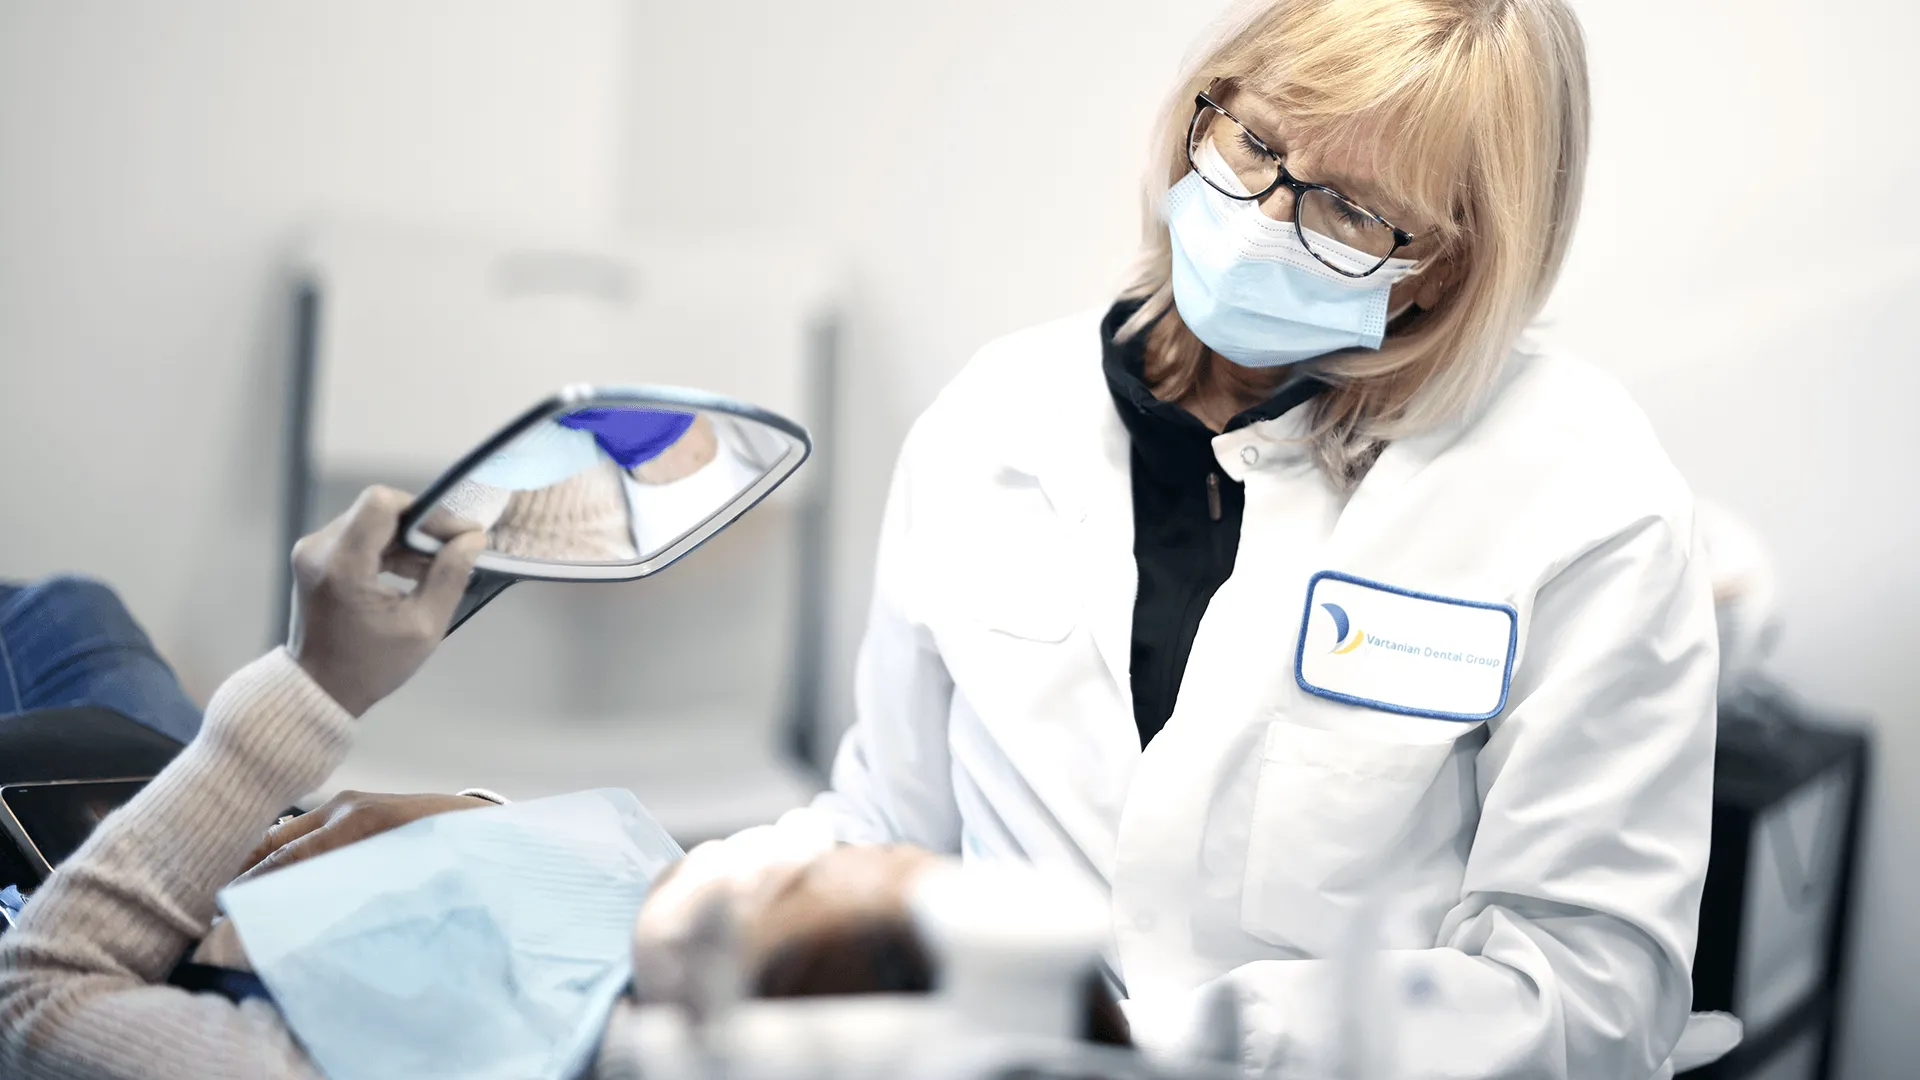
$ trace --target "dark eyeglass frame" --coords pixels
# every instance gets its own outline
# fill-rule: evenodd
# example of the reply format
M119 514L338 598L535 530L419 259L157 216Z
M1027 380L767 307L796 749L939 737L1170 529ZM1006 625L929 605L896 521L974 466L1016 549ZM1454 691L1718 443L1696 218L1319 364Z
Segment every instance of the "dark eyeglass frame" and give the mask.
M1416 235L1400 228L1330 186L1302 181L1292 175L1284 163L1284 156L1275 151L1244 122L1202 91L1196 95L1194 114L1190 121L1186 145L1187 162L1208 186L1232 199L1258 203L1284 185L1293 194L1293 225L1304 248L1325 266L1349 278L1364 278L1378 271L1400 250L1416 240ZM1390 230L1395 240L1393 248L1369 269L1356 273L1334 264L1314 251L1301 220L1303 197L1308 191L1320 191L1336 199ZM1278 170L1275 180L1259 193L1239 194L1225 190L1208 178L1192 158L1199 119L1207 109L1212 109L1235 123L1258 148L1273 160Z

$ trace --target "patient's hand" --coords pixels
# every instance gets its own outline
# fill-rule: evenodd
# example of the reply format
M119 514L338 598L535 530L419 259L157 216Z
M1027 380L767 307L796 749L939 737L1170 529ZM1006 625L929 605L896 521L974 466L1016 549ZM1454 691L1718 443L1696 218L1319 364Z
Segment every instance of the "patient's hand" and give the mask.
M438 794L373 794L345 790L316 809L270 828L249 859L249 868L237 878L237 882L268 873L435 814L492 806L491 802L475 797Z

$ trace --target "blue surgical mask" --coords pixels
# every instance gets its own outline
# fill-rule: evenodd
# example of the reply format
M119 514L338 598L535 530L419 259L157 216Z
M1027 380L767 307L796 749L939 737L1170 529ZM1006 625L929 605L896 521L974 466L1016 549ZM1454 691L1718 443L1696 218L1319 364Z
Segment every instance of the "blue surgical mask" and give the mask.
M1351 348L1378 349L1385 335L1391 286L1411 273L1413 260L1392 259L1366 278L1348 278L1327 267L1304 248L1292 222L1269 218L1254 201L1232 199L1211 187L1197 172L1190 172L1167 193L1163 212L1171 233L1173 297L1182 320L1205 345L1234 363L1250 367L1284 366ZM1357 268L1375 261L1355 251L1352 258Z

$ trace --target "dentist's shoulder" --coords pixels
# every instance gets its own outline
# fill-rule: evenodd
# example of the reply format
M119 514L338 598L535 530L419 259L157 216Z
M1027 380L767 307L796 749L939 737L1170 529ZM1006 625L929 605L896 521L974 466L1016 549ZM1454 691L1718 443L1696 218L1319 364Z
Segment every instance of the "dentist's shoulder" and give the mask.
M1450 453L1474 464L1490 489L1540 515L1591 518L1596 528L1608 520L1617 525L1654 515L1689 529L1694 499L1690 487L1661 443L1652 421L1614 373L1565 347L1549 329L1531 328L1513 345L1499 377L1481 402L1435 432L1407 440L1402 449L1427 462Z

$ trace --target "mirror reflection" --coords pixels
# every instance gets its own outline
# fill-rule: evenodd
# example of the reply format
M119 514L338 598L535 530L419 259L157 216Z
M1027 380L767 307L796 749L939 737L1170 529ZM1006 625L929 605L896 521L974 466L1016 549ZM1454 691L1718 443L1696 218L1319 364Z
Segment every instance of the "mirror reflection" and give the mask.
M487 529L489 554L535 563L620 565L646 561L660 555L719 514L731 511L788 455L792 437L747 418L707 410L596 404L543 419L473 468L439 500L436 509Z

